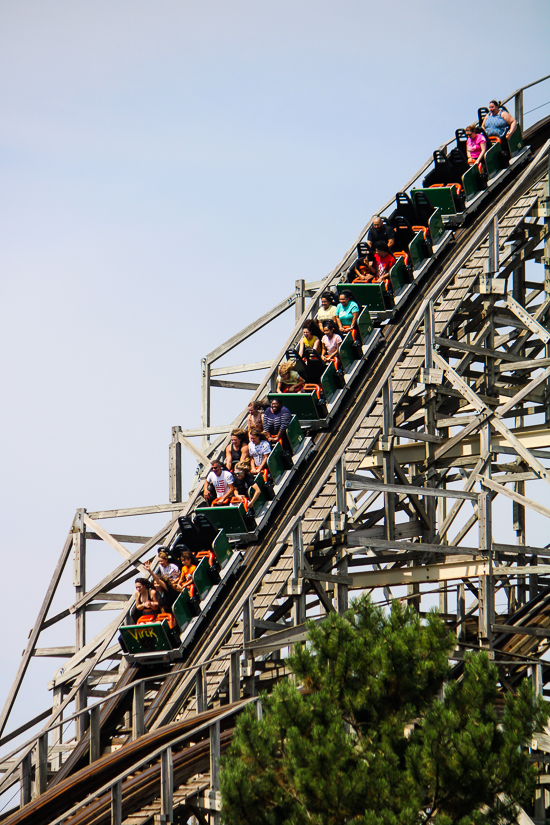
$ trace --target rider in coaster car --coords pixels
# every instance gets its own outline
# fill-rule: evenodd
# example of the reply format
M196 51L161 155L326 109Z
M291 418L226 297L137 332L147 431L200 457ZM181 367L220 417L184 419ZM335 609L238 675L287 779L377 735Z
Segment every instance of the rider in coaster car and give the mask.
M220 462L216 460L211 463L211 472L209 472L204 483L203 493L206 500L211 506L220 506L229 504L230 500L234 493L234 479L232 474L228 470L224 470Z
M277 390L278 393L289 392L300 392L305 382L305 381L294 368L296 364L292 361L288 360L284 360L279 364Z

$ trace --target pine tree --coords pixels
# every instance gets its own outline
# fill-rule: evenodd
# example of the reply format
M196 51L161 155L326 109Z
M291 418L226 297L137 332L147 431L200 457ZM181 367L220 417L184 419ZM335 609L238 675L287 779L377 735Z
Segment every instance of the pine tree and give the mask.
M524 680L515 696L507 694L503 710L496 712L498 671L485 652L466 655L460 678L452 678L448 657L457 642L434 612L422 622L413 609L395 602L388 615L364 596L344 615L332 613L320 624L309 623L309 644L297 646L288 663L296 678L279 683L270 696L262 696L263 715L258 722L253 707L240 715L230 749L221 762L222 821L227 825L346 825L471 825L514 822L518 806L530 803L537 775L525 747L535 729L540 729L548 721L542 700L533 698L531 685Z

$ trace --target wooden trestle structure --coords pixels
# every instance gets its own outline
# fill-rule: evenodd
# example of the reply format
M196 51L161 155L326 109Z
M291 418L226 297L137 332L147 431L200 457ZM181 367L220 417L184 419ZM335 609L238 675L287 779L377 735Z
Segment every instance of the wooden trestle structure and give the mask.
M456 231L454 240L396 320L383 328L383 345L365 362L330 431L316 431L311 458L298 472L256 544L248 546L243 570L203 627L185 661L144 672L126 663L116 640L117 629L130 606L129 583L153 549L176 534L178 516L193 511L201 485L182 501L181 448L187 445L205 468L243 416L221 429L210 426L210 393L213 386L251 389L260 398L272 387L277 364L326 287L342 278L355 243L330 275L313 285L298 281L294 294L203 360L203 418L200 430L173 429L170 451L170 502L157 506L76 514L0 719L4 801L17 792L6 813L8 823L186 822L194 814L199 822L220 821L217 758L229 741L236 713L251 701L261 713L258 691L285 676L285 651L306 636L304 620L347 609L350 592L370 590L375 601L406 598L420 613L437 603L444 619L458 635L457 663L466 650L483 646L497 664L503 692L513 690L522 678L532 678L539 692L546 694L550 665L543 656L550 645L550 550L541 537L540 516L550 518L547 490L550 480L550 216L548 118L524 134L535 157L488 198L474 217ZM222 368L211 367L214 362L292 305L296 307L296 327L274 361ZM53 705L14 731L6 732L11 712L33 657L63 657L63 666L52 677ZM166 512L168 521L153 538L105 531L102 520ZM121 563L91 587L87 580L86 549L98 539L119 553ZM75 618L75 644L70 647L39 647L44 630ZM72 567L75 600L54 616L49 608L66 568ZM116 609L115 617L93 640L86 637L87 612ZM261 368L267 373L259 385L218 378ZM544 772L544 753L550 753L550 738L543 731L532 746ZM546 800L542 775L536 814L542 822ZM514 97L521 117L521 89ZM200 449L191 439L202 436Z

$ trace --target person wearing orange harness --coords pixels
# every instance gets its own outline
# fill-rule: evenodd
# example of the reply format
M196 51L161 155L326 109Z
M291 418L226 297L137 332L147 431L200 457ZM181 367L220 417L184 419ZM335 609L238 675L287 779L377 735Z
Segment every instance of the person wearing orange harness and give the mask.
M143 616L150 616L152 621L162 610L160 606L157 592L150 581L139 576L135 581L135 595L134 593L135 603L132 612L132 619L136 622Z
M190 551L184 551L181 555L182 566L180 576L175 586L176 589L180 592L187 588L191 596L194 586L192 577L197 567L197 561L193 556Z

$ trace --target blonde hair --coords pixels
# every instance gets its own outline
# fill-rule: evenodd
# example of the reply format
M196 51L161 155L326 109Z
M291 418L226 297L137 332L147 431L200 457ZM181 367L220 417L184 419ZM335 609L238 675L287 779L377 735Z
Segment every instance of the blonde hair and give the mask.
M285 374L289 374L296 366L296 362L288 359L284 359L286 360L281 361L279 367L279 375Z

